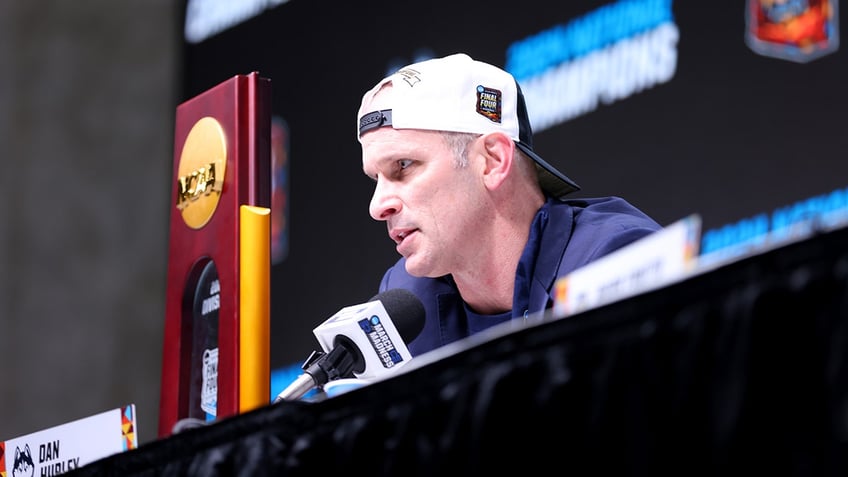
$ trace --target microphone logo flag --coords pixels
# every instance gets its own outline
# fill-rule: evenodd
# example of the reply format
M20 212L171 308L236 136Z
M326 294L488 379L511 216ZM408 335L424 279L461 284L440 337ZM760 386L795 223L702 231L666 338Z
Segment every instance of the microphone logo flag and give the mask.
M362 352L366 367L362 373L356 373L357 377L364 379L374 378L383 375L388 369L395 368L409 361L412 357L404 341L381 301L377 300L366 303L343 308L312 331L325 353L329 353L336 345L337 337L345 337L353 341L360 350L374 349L374 353Z

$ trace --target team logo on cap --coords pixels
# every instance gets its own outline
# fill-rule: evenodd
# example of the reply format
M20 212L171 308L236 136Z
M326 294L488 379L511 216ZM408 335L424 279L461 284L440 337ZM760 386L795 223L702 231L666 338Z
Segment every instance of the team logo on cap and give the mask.
M477 93L476 112L482 115L492 121L497 123L501 123L502 107L502 93L498 90L478 85L477 88Z
M410 68L407 68L400 70L396 73L401 76L406 83L411 87L420 82L421 80L419 76L420 72L414 69Z

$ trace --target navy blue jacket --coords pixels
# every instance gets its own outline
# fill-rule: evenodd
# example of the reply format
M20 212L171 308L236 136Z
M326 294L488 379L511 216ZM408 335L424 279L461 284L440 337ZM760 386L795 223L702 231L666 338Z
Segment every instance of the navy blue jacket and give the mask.
M619 197L606 197L568 200L549 199L537 213L532 225L528 241L517 268L512 313L490 317L469 315L451 277L427 278L413 277L405 271L405 258L401 258L384 275L379 288L380 292L395 288L410 289L422 302L426 311L425 324L420 334L407 345L411 353L415 356L463 338L510 319L544 311L553 305L552 289L556 279L605 255L637 240L661 228L655 221Z

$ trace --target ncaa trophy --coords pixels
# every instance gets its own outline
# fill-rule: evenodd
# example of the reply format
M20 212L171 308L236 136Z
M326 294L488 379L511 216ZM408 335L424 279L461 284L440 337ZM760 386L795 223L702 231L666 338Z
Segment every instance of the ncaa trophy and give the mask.
M208 422L267 404L270 400L269 341L270 289L270 144L271 138L270 81L254 72L247 75L237 75L182 103L176 109L173 178L171 186L170 233L158 435L163 438L175 431L175 425L182 422Z

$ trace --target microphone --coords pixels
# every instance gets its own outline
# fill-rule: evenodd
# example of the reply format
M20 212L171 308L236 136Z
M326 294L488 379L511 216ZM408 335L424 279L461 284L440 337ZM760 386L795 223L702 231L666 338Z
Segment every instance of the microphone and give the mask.
M355 376L362 379L373 379L389 373L413 358L405 344L417 336L424 327L425 311L422 302L411 292L404 289L391 289L374 295L367 303L345 307L312 331L324 352L313 351L302 366L304 372L275 398L274 403L286 400L298 399L313 388L320 387L333 380Z

